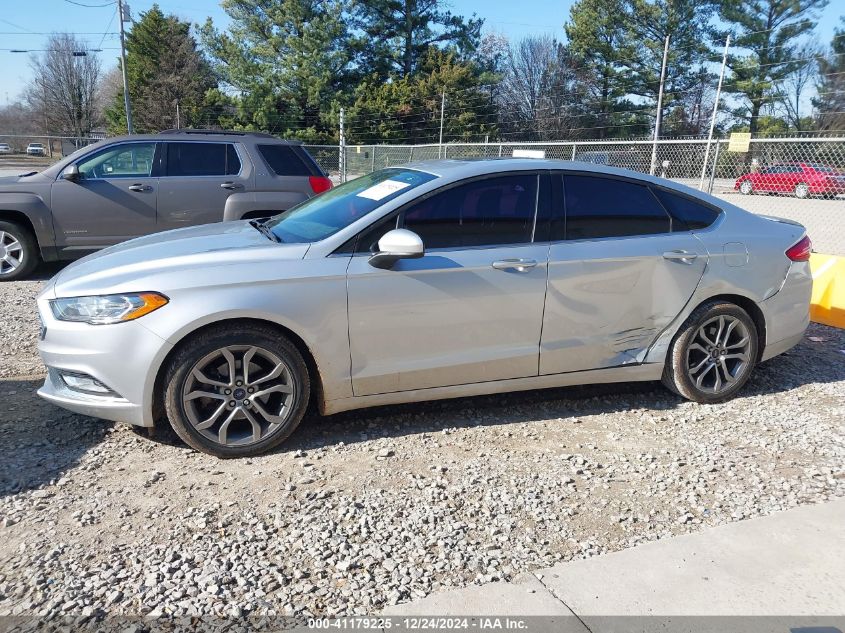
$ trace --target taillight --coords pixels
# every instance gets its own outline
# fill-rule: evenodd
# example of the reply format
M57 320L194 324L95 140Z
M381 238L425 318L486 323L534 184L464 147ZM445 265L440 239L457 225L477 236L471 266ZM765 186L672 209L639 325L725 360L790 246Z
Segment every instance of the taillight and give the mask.
M812 243L809 237L805 235L805 237L788 249L785 253L789 259L795 262L804 262L809 260L812 250Z
M319 194L332 188L332 184L331 180L327 177L321 176L309 176L309 182L312 189L315 194Z

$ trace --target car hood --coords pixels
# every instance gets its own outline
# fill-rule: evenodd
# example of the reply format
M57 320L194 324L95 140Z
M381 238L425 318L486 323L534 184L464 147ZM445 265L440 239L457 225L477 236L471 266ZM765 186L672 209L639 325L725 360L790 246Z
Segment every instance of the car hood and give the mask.
M74 262L58 274L48 288L53 296L72 296L161 289L164 280L187 279L199 274L213 276L215 269L234 266L264 266L275 260L303 259L310 244L286 244L273 242L244 220L174 230L134 239L105 249Z
M11 192L18 192L22 190L21 186L30 183L44 181L39 172L28 171L23 167L20 174L16 175L0 177L0 192L10 191Z

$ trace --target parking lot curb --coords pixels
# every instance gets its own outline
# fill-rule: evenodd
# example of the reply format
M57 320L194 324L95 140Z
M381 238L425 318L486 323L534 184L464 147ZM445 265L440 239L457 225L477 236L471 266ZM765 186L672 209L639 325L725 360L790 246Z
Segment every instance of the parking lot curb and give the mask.
M720 616L788 618L794 624L814 617L835 619L839 628L845 624L845 534L841 529L845 516L845 499L834 499L829 502L790 509L772 515L718 526L699 532L651 542L610 554L567 562L506 582L495 583L434 594L423 599L386 609L384 615L482 613L502 615L557 615L578 631L582 623L591 633L607 633L632 630L630 621L621 618L696 618ZM659 628L663 620L654 620L646 629ZM790 630L781 626L767 630ZM577 618L566 619L568 612ZM699 630L700 620L692 630ZM753 626L747 630L764 630Z
M813 289L810 312L811 321L839 328L845 328L845 258L837 256L813 253L810 260L813 279Z

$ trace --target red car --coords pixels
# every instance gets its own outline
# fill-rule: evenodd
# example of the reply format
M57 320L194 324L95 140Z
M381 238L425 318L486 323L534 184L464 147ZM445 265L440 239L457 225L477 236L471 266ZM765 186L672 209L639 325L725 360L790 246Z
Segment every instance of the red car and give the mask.
M735 189L746 195L758 192L773 193L791 193L798 198L806 198L812 195L830 197L845 193L845 175L833 168L824 165L813 163L785 163L772 165L753 173L748 173L739 177L735 184Z

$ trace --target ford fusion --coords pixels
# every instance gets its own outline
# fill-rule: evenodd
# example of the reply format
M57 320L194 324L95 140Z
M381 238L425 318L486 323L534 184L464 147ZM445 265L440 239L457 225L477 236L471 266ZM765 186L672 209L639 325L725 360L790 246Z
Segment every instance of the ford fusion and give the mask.
M48 283L38 299L42 327L39 348L49 374L39 394L59 406L87 415L148 427L168 423L190 447L221 457L253 456L280 444L294 432L311 400L323 414L370 406L579 384L660 380L679 396L705 404L733 397L747 381L754 367L798 344L807 326L812 281L808 263L811 245L802 225L750 214L726 202L661 179L590 164L548 160L508 159L482 161L432 161L379 171L344 184L271 219L222 223L161 233L114 246L69 265Z

